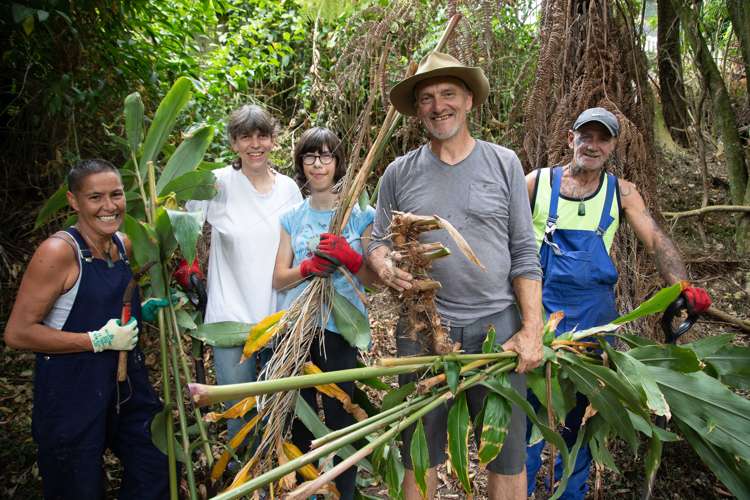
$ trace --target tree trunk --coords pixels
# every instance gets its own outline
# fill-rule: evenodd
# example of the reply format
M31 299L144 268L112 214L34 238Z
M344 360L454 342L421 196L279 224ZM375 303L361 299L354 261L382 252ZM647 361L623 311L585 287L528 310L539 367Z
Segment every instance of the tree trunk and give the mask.
M747 96L750 104L750 12L746 0L727 0L728 8L732 25L738 39L743 60L746 78Z
M683 147L688 147L687 122L687 107L683 82L683 73L681 61L680 32L680 24L679 19L676 15L671 0L658 0L657 53L659 84L659 90L665 123L673 139Z
M699 24L699 15L690 8L690 0L674 0L676 9L693 52L696 65L700 73L712 102L715 123L724 146L726 161L729 177L731 200L737 205L750 204L750 186L748 182L748 168L734 113L726 87L719 70L709 51ZM750 219L745 215L737 226L736 239L738 250L743 253L750 251Z

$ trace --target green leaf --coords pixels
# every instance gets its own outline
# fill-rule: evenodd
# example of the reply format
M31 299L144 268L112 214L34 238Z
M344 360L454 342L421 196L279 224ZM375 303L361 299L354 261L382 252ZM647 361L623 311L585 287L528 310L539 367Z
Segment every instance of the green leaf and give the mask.
M212 199L217 193L215 175L209 171L193 171L184 174L170 181L162 190L165 196L173 192L177 201L198 200L205 200Z
M302 397L296 397L295 411L295 415L312 434L316 438L320 438L332 432L320 419L317 414ZM343 459L345 459L357 452L351 445L346 445L336 450L336 454ZM360 467L373 474L374 468L371 462L366 459L362 459L356 464Z
M732 332L728 334L716 335L705 337L688 344L683 344L682 347L692 349L698 358L702 359L705 357L715 353L732 341L735 336Z
M573 462L565 442L561 436L556 432L548 427L545 422L538 418L533 408L526 399L526 395L521 395L512 388L507 387L503 382L494 377L480 383L485 387L505 398L520 408L526 415L533 425L537 427L547 441L553 443L560 453L563 466L563 475L557 484L557 488L551 499L552 500L559 498L565 490L569 478L572 472Z
M481 464L485 465L492 461L499 453L503 445L507 432L512 410L509 401L493 392L489 392L485 400L482 423L480 446L478 452L478 457ZM501 377L506 380L506 384L510 387L507 377Z
M404 474L404 468L400 453L398 446L392 445L389 448L389 452L387 462L387 467L385 477L389 490L389 494L394 498L403 498L403 493L402 489Z
M428 447L422 419L419 419L417 423L411 439L410 450L410 455L416 481L425 499L427 495L426 473L430 466Z
M607 468L619 474L621 474L613 458L606 445L607 438L610 428L604 419L600 415L596 415L588 420L586 426L589 427L586 434L590 434L589 445L592 455L593 460Z
M151 296L157 298L163 298L167 296L167 288L163 276L163 271L160 258L160 252L157 235L153 229L148 225L140 222L126 213L122 229L128 236L131 241L133 255L133 259L138 267L142 267L149 263L154 263L149 271L151 290Z
M175 311L178 326L186 330L194 330L198 328L195 322L188 312L182 309Z
M662 442L655 434L649 441L649 446L644 461L644 465L646 477L645 482L647 493L643 493L645 498L650 498L653 488L654 481L661 462L662 450Z
M692 428L679 419L674 419L682 434L697 453L700 458L724 485L738 498L750 498L750 465L747 461L739 460L730 453L716 446L708 441Z
M167 442L168 438L167 427L167 419L172 417L172 413L168 407L164 407L159 413L155 414L150 424L151 440L155 447L167 456ZM175 455L176 459L183 463L187 463L188 461L184 450L177 440L173 435Z
M470 495L472 493L471 484L468 473L468 439L470 427L469 425L470 417L465 392L461 392L455 398L448 414L448 453L451 465L464 489L466 493Z
M734 393L717 380L702 372L682 373L659 367L649 367L649 370L659 385L669 404L674 418L678 418L709 442L745 459L750 461L750 401Z
M483 342L482 347L482 353L486 354L491 353L494 351L496 339L496 331L494 325L490 325L488 329L487 334Z
M460 363L453 361L444 361L443 366L447 384L451 392L454 394L457 392L458 388L459 380L459 376L461 367Z
M177 241L175 238L169 216L165 208L159 207L156 212L155 229L156 234L159 241L160 254L163 261L168 261L177 247Z
M208 345L218 347L232 347L243 346L246 340L250 330L255 325L247 323L225 321L227 322L206 323L199 325L195 331L189 331L188 334L192 337L201 341Z
M178 244L184 258L189 262L193 262L196 254L196 244L202 232L202 212L190 212L175 210L166 210L168 216L171 224L174 236Z
M664 311L671 303L679 297L682 291L681 284L677 283L673 285L662 289L649 299L640 304L637 308L629 313L619 317L611 323L621 325L642 317Z
M750 378L750 348L731 345L727 345L714 353L703 357L704 362L711 365L719 375L723 377L729 375L746 379Z
M609 384L617 376L610 370L582 362L576 356L563 353L561 357L565 362L564 367L565 372L577 387L578 391L586 395L592 405L613 428L631 447L637 454L638 444L637 436L621 400L621 395ZM640 403L637 395L633 394L629 397L631 409L639 408ZM607 377L602 370L609 371L611 375ZM625 385L618 380L614 384ZM636 404L631 404L634 398Z
M171 181L189 172L194 171L197 166L201 163L206 151L210 145L214 135L214 127L205 125L191 131L183 140L179 146L169 159L156 185L156 192L161 196L170 192L164 189Z
M613 335L623 340L631 348L644 346L657 345L657 343L650 339L649 339L635 335L620 333L614 333Z
M384 396L381 406L381 411L385 411L394 407L404 401L406 397L413 393L416 387L416 382L409 382L409 383L392 390Z
M557 367L553 366L553 375L551 378L551 390L553 410L559 422L564 422L567 414L573 407L575 403L566 399L558 377L554 375ZM532 391L539 401L542 407L546 408L546 378L543 371L545 365L541 365L540 367L526 374L527 387Z
M645 403L651 412L664 416L668 419L672 417L667 403L655 380L651 376L646 366L642 362L626 353L617 351L604 342L604 347L608 355L615 365L624 382L628 383L641 397L641 401Z
M365 211L366 209L369 205L369 195L366 188L364 189L363 189L358 200L358 203L360 210Z
M180 77L175 82L172 87L159 105L146 135L143 148L143 153L140 160L139 169L142 178L146 178L147 165L149 161L155 161L171 133L173 128L180 113L192 97L193 82L185 77Z
M43 205L36 218L34 226L34 230L37 230L45 224L62 209L67 206L67 192L68 190L67 183L63 183L49 199Z
M336 327L341 335L348 341L351 346L361 350L365 350L369 348L370 340L370 332L369 323L365 315L346 298L334 289L332 313Z
M125 127L128 146L133 156L137 156L141 143L143 133L144 119L144 106L140 95L137 91L125 97L124 102Z
M659 344L657 345L640 347L628 351L628 354L642 363L651 366L660 366L682 372L692 372L700 370L700 362L692 350L672 344Z

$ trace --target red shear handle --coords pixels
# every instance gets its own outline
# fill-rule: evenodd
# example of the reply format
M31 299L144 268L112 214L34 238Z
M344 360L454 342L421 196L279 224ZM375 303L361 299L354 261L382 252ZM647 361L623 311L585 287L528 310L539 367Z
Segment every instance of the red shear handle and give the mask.
M119 353L117 371L117 381L122 382L126 381L127 377L127 359L128 351L120 351ZM131 305L132 304L128 303L123 304L121 319L121 324L124 325L130 321L131 317Z

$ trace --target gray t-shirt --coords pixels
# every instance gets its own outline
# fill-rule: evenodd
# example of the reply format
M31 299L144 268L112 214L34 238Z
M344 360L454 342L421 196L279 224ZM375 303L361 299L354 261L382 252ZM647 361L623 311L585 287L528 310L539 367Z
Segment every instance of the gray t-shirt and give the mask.
M378 197L376 215L369 252L382 245L391 246L389 231L392 210L422 215L437 215L449 221L464 237L487 270L482 270L463 255L446 231L442 230L423 233L420 239L424 243L438 241L450 248L453 255L434 261L431 275L443 285L436 298L439 313L450 326L465 326L481 318L501 311L516 301L511 283L518 276L541 281L541 271L532 224L524 173L517 155L511 150L478 139L474 148L467 158L455 165L446 164L437 158L426 144L393 161L382 176Z

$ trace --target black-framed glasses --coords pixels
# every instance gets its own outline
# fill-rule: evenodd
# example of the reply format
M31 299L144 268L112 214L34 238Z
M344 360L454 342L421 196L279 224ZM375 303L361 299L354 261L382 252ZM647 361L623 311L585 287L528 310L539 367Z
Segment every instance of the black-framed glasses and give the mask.
M303 164L308 166L313 165L318 158L321 164L326 165L330 164L334 159L334 155L329 152L325 152L320 154L306 153L301 156Z

